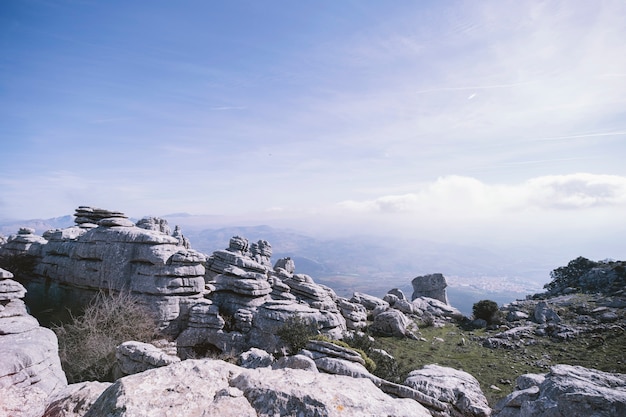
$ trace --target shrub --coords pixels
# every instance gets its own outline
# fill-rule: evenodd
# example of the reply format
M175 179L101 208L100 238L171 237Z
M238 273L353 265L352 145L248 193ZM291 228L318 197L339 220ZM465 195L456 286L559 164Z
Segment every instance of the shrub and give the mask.
M499 309L498 305L495 301L489 300L481 300L473 305L473 315L475 319L483 319L489 324L497 321L499 314Z
M148 342L154 339L157 335L154 316L144 306L140 305L135 297L126 292L113 295L109 295L100 292L85 309L83 314L73 318L70 323L58 325L53 328L59 340L59 353L62 365L70 383L92 380L106 381L112 378L111 372L115 361L115 347L124 342L132 340L143 342Z
M550 272L550 274L552 281L544 285L544 288L550 291L557 291L562 290L568 287L579 287L580 284L579 279L587 272L598 265L598 263L590 260L581 256L569 262L567 266L560 267Z
M313 339L331 343L344 348L350 349L354 351L359 354L364 361L365 362L364 366L369 372L373 372L376 368L376 364L368 355L363 349L358 348L351 345L345 341L339 340L333 340L326 336L322 335L315 336Z
M290 317L277 331L276 334L286 345L291 353L294 354L305 348L307 342L318 334L318 330L315 324L308 322L298 315Z

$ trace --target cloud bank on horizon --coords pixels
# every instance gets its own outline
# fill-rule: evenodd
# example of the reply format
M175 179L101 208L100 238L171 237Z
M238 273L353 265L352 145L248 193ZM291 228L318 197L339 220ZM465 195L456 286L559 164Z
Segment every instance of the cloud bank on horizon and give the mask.
M626 70L626 3L619 1L587 1L386 2L367 1L275 2L136 2L10 1L0 4L0 200L0 218L59 217L84 204L119 210L136 217L177 212L217 214L252 223L270 222L318 230L419 234L442 237L531 241L584 234L589 242L613 236L622 226L626 199Z

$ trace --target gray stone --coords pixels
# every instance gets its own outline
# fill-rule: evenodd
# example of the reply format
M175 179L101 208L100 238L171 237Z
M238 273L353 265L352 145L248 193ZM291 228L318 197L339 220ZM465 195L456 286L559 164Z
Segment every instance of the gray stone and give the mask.
M10 300L15 299L20 299L24 297L26 293L26 289L19 283L11 279L6 279L2 278L4 279L0 279L0 301Z
M526 320L530 317L527 313L517 310L512 310L514 311L509 311L509 312L506 317L507 321L513 322L517 321Z
M389 304L385 301L377 297L362 293L356 291L350 301L353 303L357 303L362 305L368 310L373 310L380 307L388 308Z
M244 368L251 369L270 367L274 361L274 357L267 352L261 349L255 348L251 348L251 349L239 355L237 362L237 366L238 365Z
M404 384L440 401L451 405L460 415L467 416L479 416L486 417L491 415L491 410L477 380L472 376L466 372L437 365L426 365L424 368L410 372Z
M436 299L446 304L449 304L445 288L448 286L445 277L440 273L432 274L423 276L419 276L413 279L412 282L413 289L412 300L421 297L427 297Z
M145 371L146 370L164 366L180 361L179 357L167 353L152 344L134 341L128 341L117 346L115 354L118 368L122 375L129 375Z
M495 416L542 417L552 416L557 417L575 416L580 417L605 417L626 415L626 375L608 373L578 366L562 365L557 365L552 367L549 373L545 375L543 381L539 378L525 382L518 380L518 386L522 389L511 394L497 404Z
M112 383L108 382L88 381L69 385L57 394L51 400L45 411L44 417L83 417L84 415L98 398Z
M384 415L420 417L431 416L428 410L413 400L392 398L381 391L369 379L357 379L293 369L272 370L268 368L246 369L220 361L208 360L189 360L122 378L106 389L85 415L85 417L98 417L107 415L121 417L162 415L164 410L175 410L178 416L202 416L207 417L292 415L297 416L322 415L330 417L352 415Z
M38 387L13 385L5 386L0 385L0 416L5 417L41 417L45 410L48 393Z
M414 334L407 328L411 322L400 310L391 309L376 316L370 328L375 335L385 336L406 337L416 338Z
M314 360L307 356L300 354L289 356L284 356L280 358L272 364L272 369L286 369L284 368L298 369L313 372L319 372Z
M549 307L546 301L541 301L535 306L534 317L534 321L540 324L549 323L560 323L561 319L554 309Z

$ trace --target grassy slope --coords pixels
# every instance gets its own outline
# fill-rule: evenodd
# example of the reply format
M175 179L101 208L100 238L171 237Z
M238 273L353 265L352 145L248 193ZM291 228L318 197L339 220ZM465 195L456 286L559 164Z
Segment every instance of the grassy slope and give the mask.
M622 332L603 334L603 340L591 335L581 336L573 340L563 342L555 341L547 337L536 337L536 344L512 350L482 348L480 337L490 334L486 330L465 331L454 325L448 325L441 328L424 328L420 330L425 341L389 338L377 338L377 344L395 357L399 363L403 379L411 370L433 363L466 371L477 379L491 406L514 389L515 379L520 375L527 373L546 373L550 365L561 364L580 365L586 367L612 372L626 373L626 334ZM493 385L497 386L501 391L489 388Z

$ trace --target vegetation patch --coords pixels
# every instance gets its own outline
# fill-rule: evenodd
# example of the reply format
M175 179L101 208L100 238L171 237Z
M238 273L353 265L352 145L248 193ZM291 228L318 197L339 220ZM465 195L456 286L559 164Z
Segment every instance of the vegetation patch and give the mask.
M115 361L115 348L120 344L129 340L144 342L148 342L155 339L158 335L156 329L154 316L129 293L122 293L111 295L100 292L85 309L82 315L73 316L69 323L61 324L53 327L59 341L59 354L62 366L70 383L92 380L105 381L112 380L112 372Z

